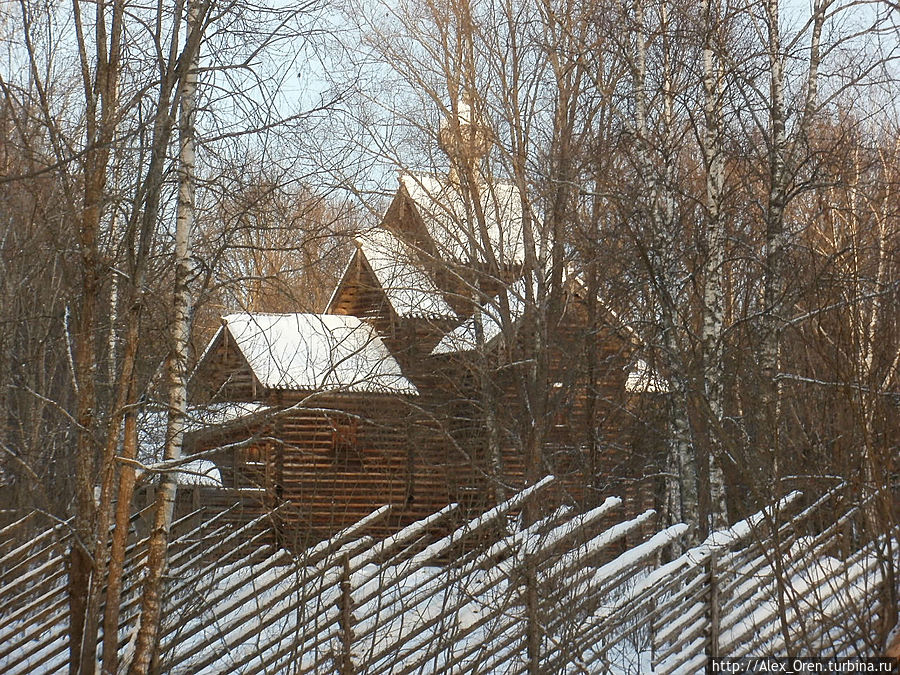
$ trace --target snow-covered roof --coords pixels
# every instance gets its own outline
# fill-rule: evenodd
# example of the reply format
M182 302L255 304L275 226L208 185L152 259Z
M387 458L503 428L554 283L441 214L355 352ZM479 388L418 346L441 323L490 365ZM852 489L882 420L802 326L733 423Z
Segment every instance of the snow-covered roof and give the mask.
M466 205L458 187L447 179L429 174L402 174L399 181L415 205L426 227L440 254L452 260L463 262L470 260L470 247L469 230L473 232L476 256L479 262L485 261L485 243L479 233L477 223L470 223L466 213ZM498 261L508 264L521 262L524 257L521 198L515 186L507 182L491 181L481 186L480 195L489 242Z
M435 355L471 351L477 348L476 317L472 316L444 336L433 349L431 353ZM487 303L481 307L478 316L481 322L483 340L484 344L488 344L502 333L502 321L500 296L495 296ZM506 297L509 309L509 318L515 323L525 312L525 280L521 279L511 286L506 292Z
M670 391L668 384L644 359L638 358L634 363L630 365L628 371L626 379L625 390L630 393L669 393Z
M364 391L417 395L416 387L404 377L398 364L371 326L352 316L321 314L257 314L241 313L223 317L223 330L227 330L260 383L267 388L308 391Z
M189 406L186 412L185 431L190 433L223 426L248 418L265 414L270 408L262 404L250 402L229 402ZM138 416L138 460L144 463L153 463L162 459L166 439L168 418L165 406L158 404L149 404L141 410Z
M431 279L414 259L412 250L403 242L385 229L375 229L356 239L360 250L378 280L394 310L400 317L448 318L456 315Z
M253 415L260 415L271 408L262 404L251 402L220 402L189 407L187 412L186 431L191 432L211 427L217 427L231 423Z
M176 482L180 485L193 485L211 487L222 487L223 485L220 471L216 464L209 460L200 459L189 461L182 465L179 471L175 472Z

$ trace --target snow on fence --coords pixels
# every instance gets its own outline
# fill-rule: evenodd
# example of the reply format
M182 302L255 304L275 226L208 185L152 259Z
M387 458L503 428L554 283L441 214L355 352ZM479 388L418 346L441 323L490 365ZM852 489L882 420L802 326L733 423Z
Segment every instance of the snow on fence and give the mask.
M167 673L364 673L375 675L418 673L684 673L701 671L709 655L782 654L829 655L873 654L877 641L885 579L895 579L896 552L885 554L885 542L864 542L859 537L860 504L843 504L837 489L808 504L798 492L665 563L672 545L682 548L683 524L653 531L654 512L614 521L622 500L610 498L594 510L578 514L564 507L525 527L516 519L527 500L539 500L553 479L548 478L456 528L457 507L452 505L380 542L365 536L367 528L390 513L387 506L298 556L260 543L272 540L263 530L268 514L236 528L224 512L197 524L197 512L175 524L158 670ZM58 523L24 542L15 535L34 527L31 516L0 530L0 670L9 673L58 672L66 669L68 655L65 550L70 543L69 523ZM137 602L145 547L142 539L128 548L119 639L121 656L126 660L137 625ZM817 526L821 513L836 513L827 526Z

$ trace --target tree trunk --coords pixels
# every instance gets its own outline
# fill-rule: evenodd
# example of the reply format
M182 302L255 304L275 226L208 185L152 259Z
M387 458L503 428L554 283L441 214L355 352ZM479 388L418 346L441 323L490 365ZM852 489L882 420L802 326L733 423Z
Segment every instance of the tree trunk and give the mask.
M82 296L75 337L74 366L79 430L75 470L77 547L82 549L71 557L70 618L70 671L93 672L95 668L96 622L92 617L91 586L97 589L99 582L93 556L105 554L105 531L101 543L96 541L96 505L94 499L96 480L96 408L98 404L96 391L97 369L96 320L103 271L100 258L99 235L110 150L117 126L120 49L123 25L124 2L114 2L109 36L104 7L98 4L96 22L97 61L92 79L87 59L87 44L77 2L74 14L86 108L86 128L84 170L84 201L79 231L82 269ZM101 465L101 474L108 467Z
M709 410L708 436L709 442L708 466L710 499L710 529L714 531L726 528L728 521L724 476L722 468L724 441L722 424L724 417L723 386L724 371L723 352L724 303L723 274L726 240L725 225L722 215L722 203L724 183L724 161L721 136L721 72L713 45L718 25L717 8L711 0L703 0L701 7L704 35L703 58L704 76L703 80L705 129L701 139L706 169L706 202L707 212L705 237L704 282L702 316L703 381L707 405Z
M103 623L103 652L102 671L103 675L115 675L118 670L118 632L125 550L130 526L131 503L135 482L135 468L127 462L121 469L115 517L115 523L109 559L109 567ZM130 404L125 416L122 458L135 460L137 448L137 412L135 408L136 390L136 379L132 377L128 399Z
M168 361L169 383L169 410L164 460L175 461L181 459L187 403L187 358L191 305L188 284L190 272L190 239L194 218L194 172L195 161L194 138L195 93L197 84L198 50L195 46L181 89L180 145L179 164L179 198L176 216L174 314L172 324L172 345ZM162 579L167 565L169 536L177 487L176 473L164 472L160 479L160 488L157 494L153 529L148 544L147 573L143 593L141 619L134 656L128 673L147 673L158 647L163 591ZM198 3L191 1L189 5L187 27L189 38L186 50L190 49L191 37L198 40L199 20Z
M128 393L133 389L134 369L137 356L141 307L139 289L133 288L131 293L136 297L129 310L125 352L122 361L122 371L119 378L115 403L107 425L107 437L101 460L101 476L100 497L94 526L93 539L95 543L93 569L85 617L85 631L82 652L82 673L93 672L96 668L96 653L100 600L103 586L107 584L107 577L109 558L109 532L115 473L115 453L118 448L121 424L126 410L130 402ZM139 268L132 277L139 285L143 278L143 260Z
M671 148L674 142L674 96L671 86L667 43L662 47L665 52L663 86L663 119L665 139L663 150L663 179L658 178L648 130L646 85L647 53L643 0L636 0L636 32L633 68L634 86L634 128L637 158L642 178L648 185L646 241L641 242L647 254L662 332L662 347L671 393L671 425L673 436L670 450L674 455L672 464L677 467L682 520L691 527L685 541L690 545L698 539L700 528L699 493L699 477L690 419L689 396L689 380L685 358L679 336L682 331L678 303L672 292L679 286L675 257L675 205L673 193L674 166ZM666 35L667 16L664 11L661 17L663 25L662 34Z

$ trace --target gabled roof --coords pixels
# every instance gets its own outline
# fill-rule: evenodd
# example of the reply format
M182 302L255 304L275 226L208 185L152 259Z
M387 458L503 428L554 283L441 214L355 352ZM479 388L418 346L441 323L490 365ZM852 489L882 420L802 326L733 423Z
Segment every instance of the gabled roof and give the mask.
M272 410L269 406L253 402L219 402L190 406L187 411L187 418L185 431L189 433L207 429L220 427L244 420L261 417Z
M191 434L208 431L261 419L273 409L265 405L253 402L220 402L189 406L186 411L185 432ZM151 401L139 411L137 428L138 442L138 460L146 464L161 461L166 440L168 418L166 406Z
M224 330L228 333L260 384L271 389L303 391L363 391L414 395L418 393L414 385L403 376L399 365L369 325L352 316L320 314L257 314L241 313L223 317L223 326L213 341L217 340Z
M475 350L478 345L476 329L476 317L472 316L444 336L432 351L432 355L437 355L470 351ZM479 315L482 329L483 343L488 344L500 335L502 331L502 324L500 296L496 296L481 306ZM525 310L525 280L521 279L506 290L506 298L508 303L510 318L513 322L517 322L523 315Z
M485 244L476 224L467 215L466 205L459 187L446 178L428 174L402 174L400 178L401 188L409 197L415 207L440 255L448 260L467 263L470 259L470 230L474 235L475 257L477 262L486 262ZM520 263L524 257L524 247L521 198L515 186L504 181L491 181L484 184L480 189L481 206L484 213L488 240L498 261L502 264Z
M658 393L662 394L671 392L671 388L664 378L656 371L642 358L638 358L628 366L625 388L628 393Z
M393 309L398 316L406 318L453 318L455 314L438 288L415 259L413 251L405 243L385 229L375 229L356 239L358 246L367 263L377 279Z
M642 358L633 358L626 367L626 375L625 390L630 393L669 393L670 389L665 379ZM474 316L468 318L454 329L443 336L431 353L434 356L473 351L478 348L475 320ZM490 345L502 332L502 326L500 297L499 294L480 307L480 316L484 346ZM525 313L525 279L520 279L506 290L506 297L509 309L509 319L514 323L520 322ZM613 311L603 304L605 310L615 322L617 327L621 327L621 321ZM636 336L631 328L626 326L628 337L637 343Z
M218 467L213 461L202 459L188 461L183 464L180 470L175 472L175 476L176 482L180 485L192 485L208 487L223 487L221 473Z

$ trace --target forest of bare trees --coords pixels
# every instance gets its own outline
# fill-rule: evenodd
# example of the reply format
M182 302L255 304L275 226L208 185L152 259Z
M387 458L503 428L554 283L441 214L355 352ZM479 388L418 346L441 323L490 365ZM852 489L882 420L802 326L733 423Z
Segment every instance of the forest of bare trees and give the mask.
M0 507L9 520L35 508L73 525L69 572L70 672L151 672L157 646L162 582L187 408L187 378L225 313L322 311L358 237L376 225L397 185L396 171L451 175L463 204L444 243L457 254L433 258L455 291L449 303L473 323L477 426L483 427L495 502L506 499L500 437L512 437L530 486L552 471L546 447L567 393L554 379L560 361L586 385L591 456L606 448L592 338L610 325L629 339L628 360L645 364L664 392L650 407L628 405L630 429L662 442L664 452L630 459L659 483L658 503L664 524L688 523L687 547L799 487L818 495L836 487L866 499L863 540L897 536L900 482L900 8L885 0L702 0L595 0L342 0L336 3L179 0L173 4L102 0L45 3L24 0L0 4ZM115 641L134 486L159 481L139 630L130 663L119 664ZM150 400L167 410L166 446L150 466L139 460L138 419ZM574 279L587 309L581 352L565 355L554 350ZM510 194L522 219L514 257L496 242ZM488 318L504 336L504 362L484 346ZM512 372L514 407L492 386L499 373ZM897 623L897 580L892 580L884 623ZM525 278L514 300L504 291Z
M889 518L897 459L897 286L896 167L896 9L886 4L821 2L802 7L777 2L481 3L349 4L339 26L353 25L354 41L341 40L335 86L348 74L367 83L332 128L335 137L348 126L365 141L336 155L335 171L359 156L373 156L390 165L453 168L473 207L496 180L514 183L524 215L524 266L537 280L526 292L534 329L518 357L535 365L522 379L519 395L533 413L522 452L538 447L550 391L543 375L563 281L573 270L637 337L640 351L670 386L668 421L672 451L666 473L671 518L698 523L698 534L747 512L787 476L814 480L841 475L861 491L881 494L881 518ZM440 152L447 130L460 134L454 148L488 143L491 149L473 165L472 153ZM478 253L489 249L476 207L467 226ZM441 119L458 120L461 108L478 122L439 132ZM474 281L470 293L488 300L490 283ZM487 259L484 273L499 279L501 261ZM507 308L497 307L506 331L516 330ZM539 472L539 457L527 460Z

